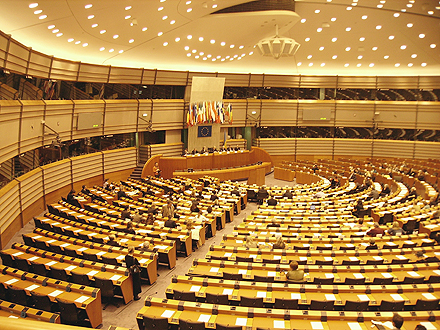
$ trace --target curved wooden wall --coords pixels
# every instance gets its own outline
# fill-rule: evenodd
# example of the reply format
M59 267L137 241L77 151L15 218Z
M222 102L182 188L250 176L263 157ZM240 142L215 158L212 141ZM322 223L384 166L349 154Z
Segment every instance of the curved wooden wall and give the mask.
M136 148L126 148L102 152L70 158L37 168L13 180L0 190L0 247L3 248L16 233L35 216L46 210L46 205L57 201L68 193L72 188L79 192L83 184L90 186L97 184L101 185L105 177L115 181L125 180L136 166L137 162Z

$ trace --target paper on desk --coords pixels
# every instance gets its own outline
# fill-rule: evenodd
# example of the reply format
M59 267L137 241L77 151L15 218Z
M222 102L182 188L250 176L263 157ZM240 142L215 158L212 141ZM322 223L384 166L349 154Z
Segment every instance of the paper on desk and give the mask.
M410 275L412 277L420 277L421 275L416 272L412 271L408 272L407 271L408 275Z
M150 259L144 259L146 258L139 260L139 263L142 264L148 261Z
M204 323L208 322L211 316L212 315L205 314L201 314L198 319L199 322L204 322Z
M353 275L356 279L360 279L364 278L363 274L359 273L354 273Z
M68 266L68 267L64 269L67 271L71 271L75 269L76 268L78 267L74 265L70 265L72 266Z
M83 247L77 250L80 252L82 252L88 249L87 247Z
M121 255L115 258L118 260L120 260L125 258L125 256L123 255Z
M129 241L129 239L120 239L121 244L122 243L125 243Z
M274 271L268 271L268 275L266 276L271 277L275 277L276 276L276 272Z
M244 242L241 240L236 240L236 243L241 244Z
M239 269L238 271L238 275L239 274L245 275L247 272L247 270L243 269Z
M232 295L233 291L233 289L224 289L223 292L224 295Z
M49 266L49 267L58 263L55 261L51 261L45 264L45 265Z
M54 239L50 239L52 240L49 240L45 243L48 243L50 244L57 241Z
M82 296L78 298L74 301L80 303L84 303L88 298L89 300L89 296Z
M11 255L15 256L18 256L23 254L23 252L17 252Z
M122 276L123 275L113 275L110 279L110 280L115 281L119 280Z
M348 324L350 328L350 330L362 330L362 328L360 324L356 322L348 322Z
M274 328L285 329L285 322L280 320L274 320Z
M89 276L93 276L99 273L99 271L92 270L94 271L90 271L90 272L86 274Z
M99 251L101 252L96 253L96 255L101 256L107 253L104 251Z
M257 298L266 298L267 294L267 292L263 291L258 291L257 294Z
M360 260L356 257L349 257L349 260L352 261L357 261Z
M301 294L297 293L291 293L291 299L299 299L297 300L301 299Z
M48 294L48 296L55 297L59 295L65 291L57 290L56 290Z
M331 257L324 257L324 260L327 261L333 261L333 258Z
M65 247L69 246L71 244L67 243L63 243L65 244L59 245L64 248Z
M334 278L334 274L330 273L325 273L325 277L328 278Z
M232 255L232 253L225 253L224 256L227 257L231 257Z
M42 237L41 235L36 235L38 236L34 236L33 239L38 239Z
M300 261L307 261L308 260L307 257L299 257Z
M315 330L323 330L324 328L322 323L320 322L310 322L311 324L312 329Z
M422 294L425 298L429 300L433 300L437 299L433 294L429 293L422 293Z
M193 292L198 292L201 288L201 286L199 286L193 285L192 287L191 285L190 291Z
M41 286L37 285L33 284L35 285L30 285L29 287L25 288L26 290L31 291L40 287Z
M235 325L240 326L246 326L247 322L247 318L237 318L236 321Z
M364 301L370 301L369 297L368 296L363 294L359 294L358 296L359 300Z
M325 294L325 297L327 301L336 301L336 298L334 294Z
M421 325L426 326L424 327L428 330L432 330L436 329L436 327L433 323L429 322L420 322Z
M376 260L383 260L383 258L379 256L373 256L373 259Z
M210 269L210 273L211 272L217 273L219 270L219 268L217 267L213 267Z
M393 278L393 275L389 273L381 273L384 278Z
M274 258L272 259L277 260L281 260L281 256L278 256L276 255L272 257Z
M390 294L391 298L396 301L401 301L406 300L399 294Z
M37 256L35 256L28 259L30 261L34 261L40 258Z
M397 257L398 259L403 260L407 259L405 256L401 255L396 255L396 259Z

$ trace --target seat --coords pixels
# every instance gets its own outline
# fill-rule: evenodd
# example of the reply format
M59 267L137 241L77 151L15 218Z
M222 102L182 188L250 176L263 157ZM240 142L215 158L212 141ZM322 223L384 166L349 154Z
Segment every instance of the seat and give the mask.
M32 268L29 264L27 260L23 259L21 259L17 258L16 260L15 258L16 268L17 268L24 271L28 272L32 272Z
M226 325L216 324L216 330L241 330L244 328L241 326L230 325L232 326L228 325L230 324Z
M291 310L292 309L298 309L298 299L289 299L275 298L274 308L279 309Z
M257 195L255 191L251 189L248 189L247 192L247 200L251 202L256 202L257 200L257 196L255 195Z
M360 264L360 260L343 260L342 263L342 265L358 265Z
M309 250L309 246L298 246L294 245L293 248L293 250Z
M77 232L77 237L81 240L87 241L91 241L90 240L89 236L80 232L78 234Z
M223 272L223 279L230 280L242 280L242 274L238 274Z
M262 308L263 306L263 299L261 296L260 298L250 297L241 296L240 305L240 306L258 308L258 307Z
M152 316L153 317L145 316L144 314L143 319L143 329L148 330L164 330L168 329L169 324L168 323L168 318Z
M98 258L96 254L90 253L88 253L84 251L82 253L83 258L90 261L94 262L98 262Z
M49 272L46 268L44 264L34 263L32 265L33 272L39 275L46 277L48 277Z
M76 307L75 303L71 303L57 298L56 299L60 312L61 322L62 324L75 325L80 325L84 323L85 323L86 315L84 312Z
M3 265L11 267L16 268L16 264L14 259L13 259L11 255L7 254L2 251L0 251L0 256L2 260Z
M333 260L319 260L319 259L315 261L315 264L318 265L331 265L333 264Z
M412 277L405 277L403 281L404 284L420 284L424 283L424 277L420 277L416 278Z
M95 278L95 286L99 288L100 288L101 292L102 301L107 300L103 309L104 310L109 306L107 305L112 304L117 308L119 308L119 306L113 299L115 295L114 288L112 281L108 279L105 279Z
M365 284L365 278L347 278L349 277L345 278L344 284L351 285L360 285Z
M71 249L68 247L64 249L65 255L76 258L79 258L79 256L75 249Z
M33 306L38 309L54 313L59 311L57 304L52 303L47 295L41 295L36 293L32 291L30 291L33 302Z
M60 269L52 268L50 271L50 277L57 279L68 282L69 281L69 277L64 269Z
M4 285L1 282L0 285L0 299L3 300L8 300L8 292Z
M7 294L9 297L9 301L10 301L19 305L32 307L32 301L31 297L29 297L23 289L16 289L8 285Z
M311 300L310 306L310 310L317 310L326 311L330 311L334 309L334 301L325 301Z
M101 256L101 262L105 264L112 265L118 265L118 261L114 258L110 258L105 256Z
M318 246L317 245L316 250L332 250L333 247L331 246Z
M266 282L273 283L275 279L275 277L270 277L264 276L254 275L254 281L257 282Z
M83 285L87 286L91 286L92 284L92 283L87 274L80 274L73 271L71 271L71 281L74 283Z
M411 243L406 243L402 244L402 249L405 248L412 248L417 246L417 243L413 242Z
M380 311L402 311L404 308L404 301L390 301L382 300L380 305L379 308Z
M229 304L229 300L228 295L222 294L216 294L206 293L206 303L222 305L227 305Z
M236 262L252 262L255 260L251 257L243 257L237 256L236 258Z
M383 264L384 262L383 258L382 260L367 260L367 263L365 264L370 265L376 265Z
M179 320L179 324L180 330L205 330L205 323L201 322L194 322L187 320L187 321L180 319Z
M340 246L340 250L355 250L356 247L354 246L349 246L351 247L345 246Z
M281 260L279 259L262 259L262 263L276 264L280 264Z
M35 247L42 250L47 250L45 251L49 250L49 248L46 244L45 242L36 240L35 243Z
M176 290L172 290L174 291L174 298L172 299L186 301L191 301L195 302L196 300L195 292L185 292Z
M225 261L229 260L229 258L224 256L216 256L212 255L211 254L210 259L215 260L221 260Z
M440 283L440 276L438 275L431 275L429 278L428 283Z
M393 278L375 278L374 277L372 285L373 284L374 285L385 285L392 284L393 280Z
M33 239L25 235L22 235L23 240L25 245L33 247L35 247L35 244L34 241L32 240Z
M437 310L439 306L439 303L440 299L434 300L428 300L418 299L414 308L414 310L419 311L428 311Z
M315 277L313 281L314 284L329 285L333 284L334 278L321 278Z
M394 220L394 214L392 213L385 213L379 220L379 225L386 225L388 223L392 223Z
M403 231L407 234L412 234L414 230L416 230L418 227L418 223L416 219L414 219L407 221L402 227Z
M369 301L353 301L347 300L345 304L344 309L347 311L364 311L368 309Z
M63 255L64 253L64 252L61 248L60 246L56 245L52 245L49 247L52 252L54 253Z

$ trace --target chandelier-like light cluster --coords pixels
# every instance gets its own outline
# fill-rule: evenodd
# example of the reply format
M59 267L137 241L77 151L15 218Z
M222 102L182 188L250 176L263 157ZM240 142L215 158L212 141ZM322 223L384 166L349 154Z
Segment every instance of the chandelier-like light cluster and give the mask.
M278 25L276 25L276 35L271 37L260 40L256 45L256 47L262 56L271 56L276 59L278 59L281 57L285 57L294 56L301 45L294 40L290 38L284 37L278 35Z

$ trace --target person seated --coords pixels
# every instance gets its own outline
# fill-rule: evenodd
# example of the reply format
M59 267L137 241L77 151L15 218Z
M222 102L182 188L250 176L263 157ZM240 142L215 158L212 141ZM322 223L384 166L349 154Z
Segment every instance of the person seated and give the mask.
M203 147L200 151L201 154L207 153L208 151L206 147L207 146L203 146Z
M415 254L415 256L419 259L417 259L416 263L429 263L433 262L438 263L440 260L437 256L435 256L429 257L425 255L423 251L417 251Z
M164 226L168 228L177 228L177 224L175 220L170 216L168 216L168 218L165 222Z
M285 273L286 277L289 281L302 282L304 279L304 271L298 269L298 265L297 261L292 261L289 266L290 266L290 270L286 272Z
M378 249L378 247L376 243L374 238L370 238L369 243L369 244L366 248L366 250L371 250Z
M112 234L113 235L109 235L109 240L107 241L107 245L116 246L120 246L116 239L116 236Z
M133 223L130 221L128 221L126 227L125 232L129 234L136 234L135 230L133 228Z
M413 202L412 211L415 212L419 212L421 211L421 207L415 199Z
M117 193L117 199L119 200L123 197L127 197L127 196L124 190L124 188L122 185L119 187L119 191Z
M352 227L355 228L359 228L363 227L364 220L363 218L359 218L357 223Z
M325 194L323 191L318 191L315 195L314 193L314 197L317 198L325 198L326 195Z
M75 190L72 189L68 194L66 198L66 201L70 204L77 207L82 208L81 204L77 201L74 195L76 193Z
M283 195L282 197L285 198L291 199L293 198L293 194L292 194L291 190L286 190Z
M186 149L182 152L182 156L186 156L188 154L188 150Z
M275 206L277 205L277 201L274 197L273 194L271 194L269 199L267 200L267 204L270 206Z
M387 184L386 183L383 187L383 189L380 195L382 196L386 196L386 195L390 194L391 191L389 185Z
M87 189L86 185L82 185L81 193L88 195L90 194L90 190L88 189Z
M373 200L380 198L379 197L379 192L373 187L369 195L370 199Z
M199 212L198 201L199 200L193 200L191 205L190 207L190 211L193 212L197 212L197 213Z
M234 188L231 192L231 195L240 196L240 194L239 190L235 187Z
M402 229L397 221L394 221L392 225L392 228L388 229L387 234L391 235L396 236L402 235L404 233L403 229Z
M143 217L143 221L146 221L143 223L146 223L148 225L154 225L155 219L156 221L154 214L152 213L148 213L147 218Z
M132 218L131 213L131 208L129 207L127 208L122 211L120 216L122 220L129 219L131 219Z
M407 200L411 200L417 198L417 194L416 187L412 187L410 190L410 191L407 197Z
M147 213L151 213L156 216L157 216L158 212L159 214L158 208L154 205L152 205L148 208Z
M132 216L133 222L137 222L140 223L142 219L142 216L141 212L137 209L136 208L134 215Z
M214 191L210 198L211 201L214 201L219 199L218 195L217 194L217 190L215 193Z
M247 236L246 241L244 245L247 248L257 248L257 243L255 242L253 237L251 236Z
M276 224L275 219L272 219L271 223L266 226L266 228L270 228L272 227L279 228L280 226L281 225L277 223Z
M359 199L354 207L354 211L353 209L352 213L354 216L359 217L360 213L364 210L363 201Z
M366 233L368 236L375 237L378 235L384 235L385 232L384 229L380 228L379 224L378 223L374 223L373 228L371 229Z
M281 236L279 237L278 237L274 245L273 244L273 249L285 249L286 245Z
M103 184L103 189L104 189L108 190L110 185L109 179L107 178L106 178Z

